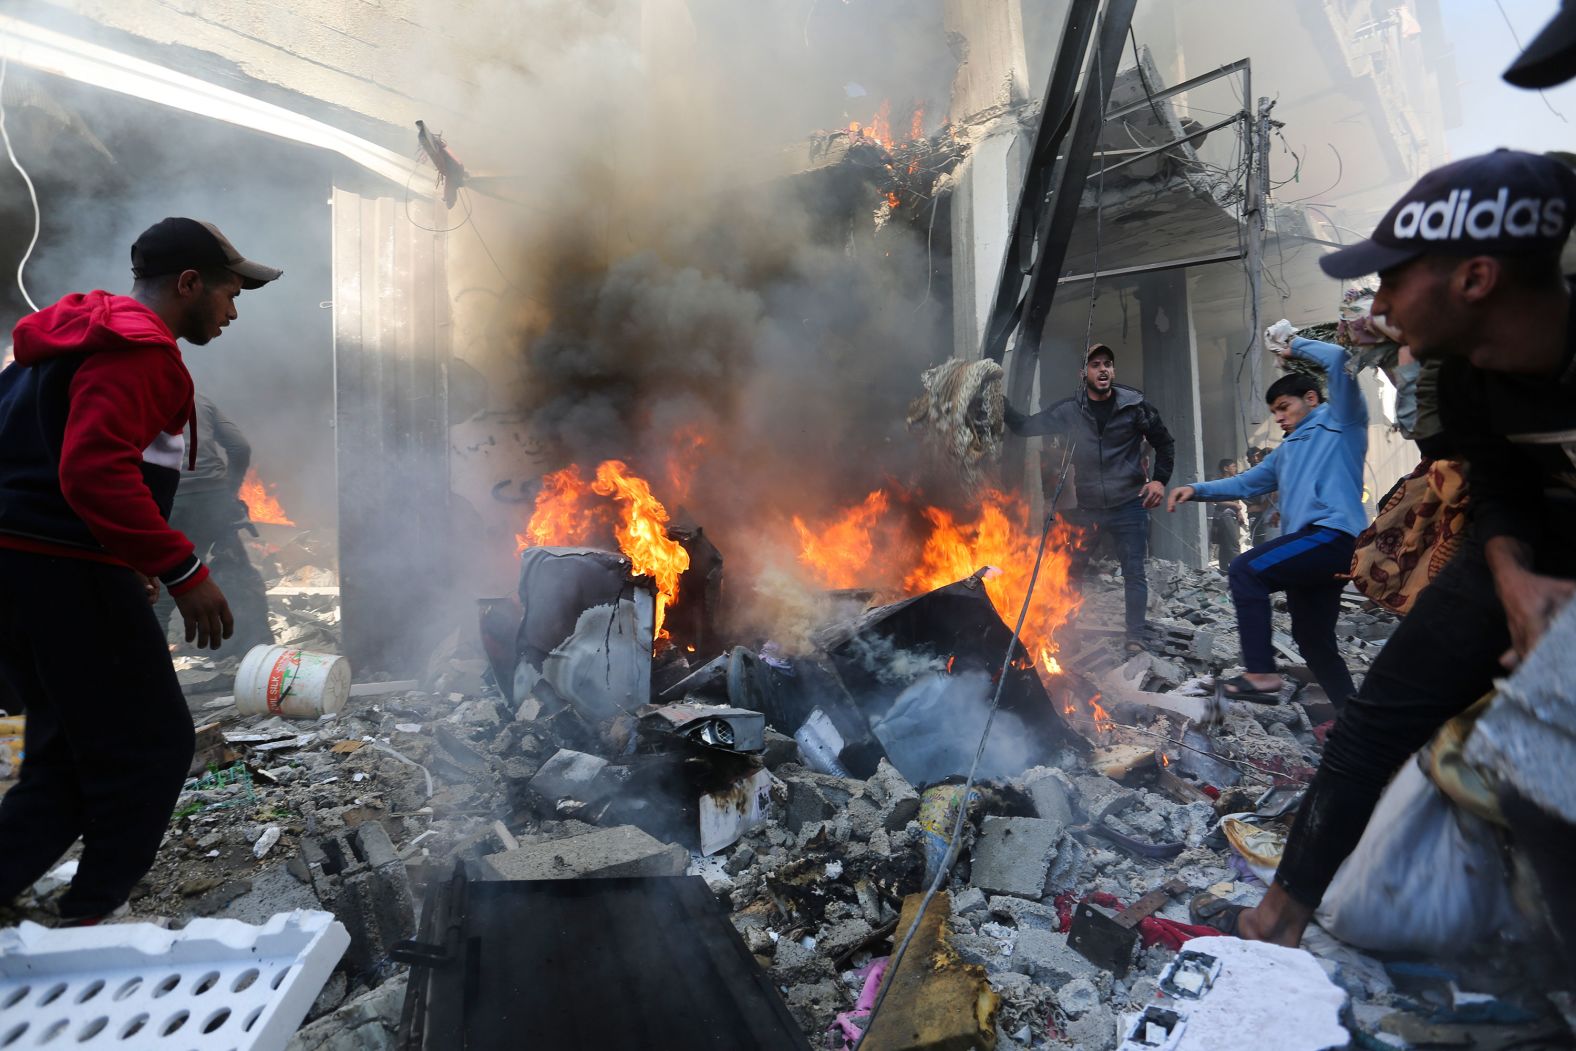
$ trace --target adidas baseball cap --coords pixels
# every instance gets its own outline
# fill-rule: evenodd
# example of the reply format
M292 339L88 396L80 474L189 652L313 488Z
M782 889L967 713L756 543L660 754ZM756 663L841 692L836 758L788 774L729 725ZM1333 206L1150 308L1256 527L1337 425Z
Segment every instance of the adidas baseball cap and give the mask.
M146 229L131 246L132 274L141 279L209 267L223 267L241 276L243 289L256 289L282 276L281 270L245 259L213 224L186 218L167 218Z
M1557 252L1563 247L1576 217L1576 172L1560 161L1543 155L1502 149L1439 167L1421 177L1384 216L1369 239L1323 256L1319 262L1326 275L1339 279L1352 279L1387 270L1426 254L1511 255Z
M1529 44L1503 75L1503 79L1515 86L1526 88L1546 88L1558 85L1576 76L1576 4L1569 0L1563 0L1559 11Z

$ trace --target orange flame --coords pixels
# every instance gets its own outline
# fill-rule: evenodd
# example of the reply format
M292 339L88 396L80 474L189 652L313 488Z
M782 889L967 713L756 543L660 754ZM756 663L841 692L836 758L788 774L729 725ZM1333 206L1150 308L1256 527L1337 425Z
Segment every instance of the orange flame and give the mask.
M674 503L681 504L689 500L698 468L700 451L708 444L708 436L692 424L683 428L675 435L671 452L666 465L668 493Z
M860 504L846 511L813 532L799 516L792 517L792 524L800 539L799 561L808 567L822 585L831 588L852 588L866 584L875 542L871 532L881 518L887 514L890 504L885 490L874 490Z
M609 533L613 523L612 509L603 502L594 499L588 482L583 478L577 465L571 465L543 477L532 515L524 531L516 536L516 554L529 547L559 545L591 545Z
M1039 537L1028 525L1028 509L1020 500L999 491L989 490L982 494L980 514L974 522L960 522L944 509L929 507L922 512L933 528L922 549L919 565L904 578L904 590L914 595L966 578L982 567L994 567L996 571L986 576L985 587L998 613L1010 624L1015 623L1027 593ZM1080 599L1070 579L1071 553L1078 542L1078 532L1059 520L1053 530L1024 625L1023 641L1028 651L1037 655L1048 673L1056 672L1054 633L1076 612Z
M1101 698L1101 694L1097 693L1089 699L1088 704L1096 731L1105 734L1114 728L1114 722L1108 713L1099 702Z
M892 133L891 118L892 106L890 100L883 100L872 122L870 136L886 148L891 149L895 144Z
M531 519L523 532L515 535L517 553L531 546L603 544L609 532L631 564L634 574L652 577L656 589L655 628L660 638L666 610L678 600L678 579L689 566L689 554L680 543L667 537L668 511L654 496L647 481L633 474L622 461L608 460L599 465L594 480L588 483L576 464L544 476ZM622 505L621 515L607 497Z
M261 479L254 468L249 467L239 491L239 497L247 506L250 519L253 523L291 526L296 525L286 514L280 503Z
M909 136L910 141L916 141L924 138L924 119L925 111L923 105L917 105L911 117Z
M946 510L927 506L918 512L925 524L919 536L910 536L911 520L895 520L887 490L876 490L857 505L812 526L797 516L791 521L800 541L799 558L819 583L826 587L885 586L913 596L969 577L983 567L996 567L984 585L998 613L1010 624L1015 623L1026 593L1039 538L1037 530L1030 529L1028 508L1021 500L992 489L982 494L980 512L974 521L961 521ZM1038 663L1047 674L1059 674L1054 634L1075 612L1080 599L1070 580L1071 552L1079 541L1079 532L1059 521L1054 527L1025 625L1023 642L1031 658L1024 667Z
M679 579L690 563L689 553L681 544L667 536L668 511L653 495L648 482L631 473L623 462L609 459L599 466L592 488L597 494L614 497L624 504L623 520L614 528L621 552L630 558L635 574L651 576L656 587L655 624L656 634L661 637L666 608L677 600Z

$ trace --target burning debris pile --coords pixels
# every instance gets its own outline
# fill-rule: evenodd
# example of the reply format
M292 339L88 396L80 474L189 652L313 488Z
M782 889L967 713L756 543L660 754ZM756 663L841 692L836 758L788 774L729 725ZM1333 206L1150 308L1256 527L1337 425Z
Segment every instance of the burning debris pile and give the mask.
M446 989L437 916L458 917L455 897L494 902L493 883L518 884L529 897L490 908L562 910L561 881L608 879L607 895L635 879L699 875L731 921L720 930L740 948L728 995L758 1003L756 1046L849 1046L865 1026L880 982L892 987L865 1047L1154 1048L1180 1033L1171 1004L1204 988L1243 1017L1296 1003L1298 1024L1265 1015L1277 1047L1315 1047L1341 1019L1375 1037L1420 1024L1418 975L1392 969L1320 935L1307 940L1315 955L1213 938L1188 917L1188 898L1206 888L1231 901L1255 901L1277 860L1284 827L1321 752L1320 701L1308 696L1220 711L1206 682L1232 650L1222 576L1155 562L1156 604L1185 611L1144 654L1121 649L1118 589L1097 572L1074 624L1036 635L1013 663L974 793L961 792L1010 634L998 610L1023 596L1010 571L946 576L968 554L932 536L905 598L871 607L862 595L833 590L810 651L790 653L768 641L722 647L724 630L691 610L718 611L722 558L697 529L675 529L620 465L601 465L618 547L667 551L668 582L636 568L636 555L587 547L525 546L516 596L481 603L479 646L452 639L423 682L356 685L342 710L313 722L240 714L226 698L192 700L207 721L199 769L183 793L158 865L132 904L136 917L231 916L258 922L283 909L329 908L351 933L351 948L292 1047L301 1050L433 1046ZM959 859L896 972L886 974L892 949L912 924L923 888L944 861L957 809L967 807ZM1351 608L1340 628L1354 658L1393 621L1378 611ZM1268 965L1258 952L1303 975L1298 989L1231 991ZM995 507L970 534L1007 555L1008 507ZM552 540L543 511L569 490L549 485L524 536ZM1205 1016L1194 1014L1186 1047L1221 1047ZM1477 971L1455 970L1460 987L1511 996ZM859 506L859 521L879 521L891 506L874 497ZM678 937L715 938L698 912ZM633 954L641 938L631 929L614 938ZM583 521L610 511L579 502ZM55 891L40 884L35 909Z

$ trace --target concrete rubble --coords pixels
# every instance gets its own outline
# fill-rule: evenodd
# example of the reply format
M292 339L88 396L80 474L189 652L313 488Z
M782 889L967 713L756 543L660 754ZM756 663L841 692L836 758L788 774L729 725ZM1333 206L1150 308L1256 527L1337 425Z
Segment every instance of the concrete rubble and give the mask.
M390 960L393 945L415 935L423 890L465 862L479 878L511 880L700 875L731 912L733 924L813 1046L825 1046L835 1019L850 1015L870 975L907 929L938 834L925 825L924 792L884 757L869 760L867 777L818 772L788 734L799 727L772 725L763 750L748 755L619 719L591 731L570 706L522 708L490 682L465 691L410 688L353 697L340 713L312 724L240 715L208 694L191 698L196 718L222 726L207 769L187 783L155 869L138 889L132 917L176 924L207 914L257 919L296 907L330 908L352 933L352 946L291 1047L296 1051L368 1051L393 1047L407 968ZM1149 703L1114 703L1100 720L1083 703L1102 676L1121 675L1136 696L1202 700L1211 675L1230 671L1237 647L1223 576L1155 563L1156 606L1188 615L1156 618L1160 640L1136 657L1121 649L1119 580L1095 581L1080 626L1062 642L1072 724L1082 738L976 787L958 860L897 974L870 1048L1116 1049L1147 1009L1166 1003L1159 983L1177 948L1148 932L1121 975L1083 955L1068 934L1080 901L1112 914L1175 879L1187 887L1154 910L1155 929L1189 922L1187 899L1203 890L1252 904L1265 890L1218 830L1226 814L1278 813L1255 821L1279 828L1323 750L1317 698L1232 708L1210 724ZM1329 1023L1378 1047L1427 1046L1396 1035L1428 1022L1439 989L1467 990L1542 1019L1550 1009L1509 980L1517 961L1452 965L1446 978L1421 979L1313 931L1291 970L1298 987L1275 993L1258 981L1273 970L1226 944L1218 953L1232 975L1251 965L1248 999L1284 1013L1264 1019L1260 1046L1315 1047ZM699 853L699 800L723 798L738 778L752 779L759 820L709 857ZM1363 669L1387 618L1351 603L1339 630L1355 672ZM1101 751L1121 745L1147 750L1115 780L1096 771ZM59 888L42 887L22 909L42 911ZM700 783L669 784L673 770L706 772ZM478 656L460 644L450 661L462 670ZM1325 1026L1300 1032L1304 1007ZM255 848L272 829L278 838L265 853ZM1236 996L1223 978L1215 995Z

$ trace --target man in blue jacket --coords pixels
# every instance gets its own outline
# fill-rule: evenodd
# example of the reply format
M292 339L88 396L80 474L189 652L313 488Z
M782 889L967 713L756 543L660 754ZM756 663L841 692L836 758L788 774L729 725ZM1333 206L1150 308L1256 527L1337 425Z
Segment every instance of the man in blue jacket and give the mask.
M1270 594L1285 591L1294 638L1308 666L1337 709L1354 693L1353 681L1336 645L1335 630L1344 575L1350 568L1356 538L1368 521L1362 498L1368 422L1367 406L1354 377L1346 371L1346 352L1338 346L1299 337L1273 347L1283 359L1301 358L1321 366L1329 378L1329 399L1322 398L1317 380L1306 374L1290 373L1272 384L1265 397L1286 439L1257 466L1235 477L1181 486L1170 492L1168 511L1194 499L1210 501L1250 499L1278 489L1283 534L1240 555L1229 564L1229 582L1236 611L1246 673L1220 684L1225 697L1274 704L1284 683L1274 664Z

